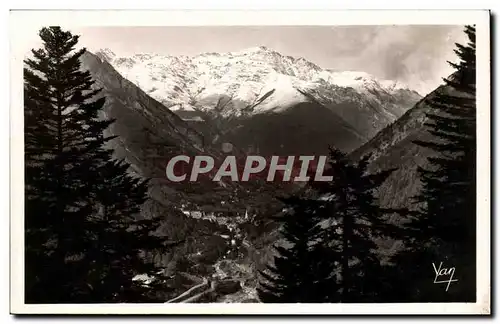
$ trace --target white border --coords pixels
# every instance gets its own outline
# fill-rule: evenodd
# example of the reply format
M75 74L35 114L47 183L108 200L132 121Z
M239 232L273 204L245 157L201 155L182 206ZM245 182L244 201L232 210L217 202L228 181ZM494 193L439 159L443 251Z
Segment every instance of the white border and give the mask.
M489 12L482 10L410 10L310 11L165 11L110 11L13 11L10 16L11 118L11 219L11 301L10 312L18 314L187 314L490 314L490 212L490 57ZM65 28L91 26L140 26L270 25L390 25L394 24L443 25L455 25L476 24L477 34L477 90L478 120L477 174L478 188L477 212L478 218L477 261L477 303L375 304L147 304L27 305L23 303L24 289L24 229L24 166L22 88L22 60L31 40L37 37L37 32L42 26L59 25Z

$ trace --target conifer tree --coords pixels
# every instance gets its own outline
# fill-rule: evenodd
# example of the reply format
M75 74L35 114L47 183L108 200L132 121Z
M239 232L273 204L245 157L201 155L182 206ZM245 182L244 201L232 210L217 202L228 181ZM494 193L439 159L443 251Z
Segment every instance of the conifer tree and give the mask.
M129 165L123 161L116 161L109 156L108 161L101 166L98 171L99 179L94 195L98 210L91 218L88 225L90 230L96 235L87 252L87 264L91 266L88 270L87 285L91 285L92 302L139 302L158 301L154 295L149 294L150 290L139 281L132 281L133 277L138 274L146 274L150 277L155 277L155 283L161 282L161 277L152 259L144 258L144 252L164 252L164 238L154 234L160 225L159 218L144 219L139 216L141 205L147 200L147 179L143 180L133 177L127 173Z
M114 121L101 118L100 113L105 102L105 98L96 98L101 90L92 88L94 83L89 72L80 70L80 58L86 49L74 50L79 38L57 26L41 29L39 34L43 42L42 49L32 50L32 57L25 60L24 78L25 142L25 297L26 303L53 303L122 301L132 289L130 282L134 271L150 270L151 266L143 264L137 256L138 248L159 247L159 240L149 239L149 233L157 226L151 221L131 221L145 199L146 183L133 178L126 173L128 164L110 159L112 151L103 146L113 138L104 136L104 130Z
M383 301L384 294L387 289L380 277L384 270L377 252L378 247L373 240L397 236L398 232L396 227L388 223L384 216L387 211L379 207L375 195L376 191L393 170L369 173L367 169L370 156L366 156L356 163L351 162L346 155L337 149L331 149L329 168L325 174L334 177L332 181L314 184L316 198L288 200L296 213L284 217L283 234L287 241L293 243L291 248L278 247L280 256L275 259L275 266L268 266L268 270L274 277L263 272L262 276L272 284L260 283L265 288L259 290L260 299L265 302L370 302Z
M91 89L92 82L89 73L79 71L79 58L84 50L70 54L77 42L78 38L56 27L41 29L40 36L45 45L41 49L32 51L33 58L27 59L24 71L25 125L26 199L25 217L26 233L26 299L33 302L41 299L50 302L69 300L76 289L67 278L71 275L66 263L79 258L83 241L77 241L83 234L83 223L92 210L89 181L81 176L94 165L93 158L107 139L102 137L102 132L112 121L97 121L98 112L105 99L91 100L98 92Z
M384 297L380 294L384 288L379 277L383 270L377 251L376 239L389 238L397 235L396 228L388 223L384 217L387 211L380 208L375 197L376 191L393 170L369 173L367 169L370 156L365 156L358 162L353 164L343 152L331 148L328 174L334 179L318 187L322 197L321 218L331 224L324 228L321 234L323 244L336 252L336 257L333 261L339 261L332 266L339 275L338 283L341 293L340 302L375 302Z
M299 302L306 303L334 301L337 290L335 286L336 281L331 278L332 272L329 266L332 258L327 258L328 252L318 243L320 230L316 213L317 201L296 197L282 199L290 212L283 216L281 233L285 241L283 245L274 245L278 254L274 259L273 265L267 265L267 271L261 271L262 280L257 290L261 301L265 303L294 303Z
M426 115L427 119L425 126L430 137L427 141L415 141L416 144L432 150L434 154L427 159L428 166L418 168L422 186L421 192L415 197L417 210L408 227L412 234L405 242L407 249L396 258L396 262L403 262L407 259L420 260L423 269L419 270L421 280L434 289L424 289L416 286L407 298L411 298L421 301L475 301L476 241L476 69L475 44L475 27L466 26L465 31L470 42L465 46L458 44L455 52L460 60L457 64L449 62L456 71L448 78L444 80L446 87L427 102L431 109ZM431 284L434 279L433 262L437 265L441 262L450 267L456 267L457 271L455 277L459 282L451 286L450 291L445 291L444 287Z

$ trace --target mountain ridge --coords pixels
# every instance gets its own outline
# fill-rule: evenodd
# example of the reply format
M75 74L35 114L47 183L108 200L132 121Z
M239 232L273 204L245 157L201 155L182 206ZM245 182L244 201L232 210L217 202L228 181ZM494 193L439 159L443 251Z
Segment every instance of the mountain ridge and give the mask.
M222 53L203 53L192 57L151 54L137 54L121 58L107 48L95 54L107 61L123 76L178 115L194 124L212 122L226 126L221 132L238 130L226 140L238 142L246 134L257 133L263 129L249 120L253 118L263 119L272 118L271 124L280 123L277 117L282 116L287 120L284 129L312 125L315 111L325 113L319 106L327 108L331 113L324 115L333 125L344 124L343 129L354 129L353 135L345 134L348 139L343 140L341 132L333 140L323 143L325 148L331 144L350 151L367 141L378 131L398 118L420 98L418 93L394 81L378 80L368 73L348 71L332 72L302 58L286 56L266 47L256 47L241 51ZM298 109L302 111L305 104L313 107L310 118L300 112L295 119L289 117ZM277 143L278 147L267 147L271 154L287 143ZM317 134L334 134L321 129ZM251 129L241 129L241 125L251 125ZM220 135L211 133L208 137L212 139ZM203 126L196 129L201 131L208 128ZM264 141L256 146L267 146ZM306 103L315 103L319 105L312 105Z
M102 57L115 67L122 75L140 87L144 87L146 92L162 102L175 109L175 105L180 103L188 103L181 95L189 95L194 96L216 94L232 95L237 89L232 82L245 82L245 90L253 93L237 93L236 99L246 100L255 99L259 91L266 91L254 84L263 85L268 82L267 91L274 87L271 83L275 82L279 86L297 85L302 88L317 87L322 81L340 87L350 87L367 94L369 90L373 89L390 93L399 90L405 90L419 96L419 94L400 82L388 80L380 80L366 72L350 71L334 72L320 67L302 57L298 58L281 54L266 47L261 46L240 51L221 53L204 53L193 56L177 56L146 53L135 54L130 56L118 56L109 49L101 49L95 54ZM186 86L189 94L180 94L176 97L171 92L182 90L174 86ZM155 74L165 73L161 81ZM174 84L168 84L170 81L181 81ZM198 78L190 81L186 84L186 79ZM183 71L183 75L179 75L179 71ZM160 89L159 85L163 85L164 89Z
M379 189L379 198L382 206L392 208L415 207L411 202L412 197L419 192L421 184L417 172L417 167L428 167L427 158L435 153L430 149L414 144L414 140L426 141L432 139L432 135L427 132L425 125L427 118L425 113L432 112L437 113L428 103L439 94L450 93L454 91L450 86L441 85L423 98L400 118L380 131L369 141L352 152L349 156L354 160L359 160L362 156L370 154L369 171L377 171L397 168L386 180Z

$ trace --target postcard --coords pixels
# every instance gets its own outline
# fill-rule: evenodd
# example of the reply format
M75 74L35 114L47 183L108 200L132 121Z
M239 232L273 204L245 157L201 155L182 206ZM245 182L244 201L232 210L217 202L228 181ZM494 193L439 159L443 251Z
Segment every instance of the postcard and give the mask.
M316 315L371 314L491 314L490 182L490 14L488 10L301 11L19 11L11 11L11 261L11 314L303 314Z

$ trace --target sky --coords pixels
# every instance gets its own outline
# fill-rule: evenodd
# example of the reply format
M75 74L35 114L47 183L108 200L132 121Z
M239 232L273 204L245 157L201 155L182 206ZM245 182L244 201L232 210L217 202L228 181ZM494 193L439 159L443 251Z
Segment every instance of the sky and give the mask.
M237 51L256 46L266 46L285 55L304 58L324 68L343 71L349 70L367 72L381 79L388 79L402 82L423 95L431 91L441 83L442 78L448 76L452 71L446 60L456 61L456 56L453 52L455 42L464 43L465 37L462 26L403 25L393 26L211 26L199 27L195 26L183 27L96 27L72 28L72 32L81 35L79 44L93 51L103 48L109 48L118 55L130 55L138 53L151 53L169 55L185 55L192 56L207 52L222 52Z

